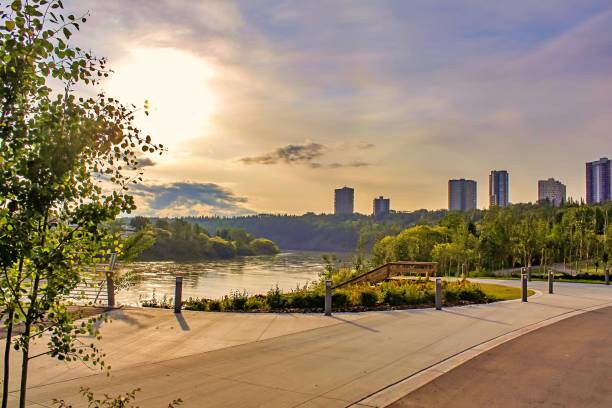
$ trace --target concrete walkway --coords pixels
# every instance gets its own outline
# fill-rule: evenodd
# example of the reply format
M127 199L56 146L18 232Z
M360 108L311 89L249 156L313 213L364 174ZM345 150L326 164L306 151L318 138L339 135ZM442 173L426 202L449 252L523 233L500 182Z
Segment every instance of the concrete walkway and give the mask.
M185 407L342 407L363 401L373 394L384 394L389 387L465 350L513 331L553 318L559 318L587 308L612 305L612 288L599 285L557 283L555 295L535 295L526 305L516 301L448 309L441 312L429 309L355 314L338 314L330 318L312 315L185 313L180 321L170 311L148 310L117 311L113 315L114 322L102 327L102 345L113 368L111 376L90 371L78 365L67 366L46 358L34 362L31 386L28 395L32 406L49 406L53 398L63 398L84 407L78 395L79 387L86 386L97 392L115 395L137 387L142 389L138 402L141 407L162 407L175 398L183 398ZM544 291L545 283L531 281L530 288ZM494 281L514 286L519 284L515 281Z
M466 362L391 405L392 408L451 407L461 408L484 407L512 408L529 407L612 407L612 388L609 383L612 370L612 349L609 345L612 338L612 308L608 307L570 318L519 337Z

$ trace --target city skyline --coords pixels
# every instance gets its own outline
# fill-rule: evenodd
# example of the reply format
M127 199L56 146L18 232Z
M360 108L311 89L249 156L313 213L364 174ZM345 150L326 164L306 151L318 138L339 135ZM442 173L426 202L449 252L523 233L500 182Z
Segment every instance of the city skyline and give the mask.
M374 196L392 195L395 209L446 208L448 176L457 174L487 186L486 168L507 168L512 174L512 202L534 201L534 181L553 175L568 184L568 196L585 200L584 164L609 148L612 101L609 85L612 81L610 43L612 31L612 5L602 1L530 1L475 3L464 0L439 2L435 7L422 1L338 2L314 1L291 6L281 1L209 1L205 4L163 0L155 3L133 0L128 7L122 1L67 0L66 5L76 13L89 11L88 23L79 34L79 45L109 59L109 66L116 72L102 84L105 91L125 102L141 106L146 98L151 102L150 116L137 113L137 123L158 142L168 147L166 154L141 164L148 167L143 186L135 191L139 215L175 215L328 212L330 187L345 184L359 186L354 209L369 214ZM487 206L486 194L479 195L478 208Z

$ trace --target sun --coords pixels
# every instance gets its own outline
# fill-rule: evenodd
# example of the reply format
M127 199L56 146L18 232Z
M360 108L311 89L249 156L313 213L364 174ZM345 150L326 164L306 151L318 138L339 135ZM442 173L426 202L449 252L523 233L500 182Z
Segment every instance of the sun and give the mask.
M134 48L121 60L113 66L114 73L104 86L109 95L118 98L125 103L133 103L140 108L147 99L150 106L148 118L141 113L137 119L138 125L158 143L163 143L172 152L173 148L179 148L180 144L189 139L204 137L211 131L216 99L209 84L214 75L213 67L205 60L187 52L173 48Z

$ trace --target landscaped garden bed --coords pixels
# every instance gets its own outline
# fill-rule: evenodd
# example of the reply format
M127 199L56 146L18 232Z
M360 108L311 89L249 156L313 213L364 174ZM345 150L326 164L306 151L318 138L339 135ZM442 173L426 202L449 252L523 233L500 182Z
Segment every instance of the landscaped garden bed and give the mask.
M362 284L333 290L332 305L334 311L351 311L386 310L434 307L435 291L434 283L426 278L404 281L389 281L374 285ZM324 289L321 283L307 288L300 288L284 293L277 286L264 295L250 295L245 292L236 291L220 299L190 298L182 303L182 309L188 310L219 312L322 312L324 305ZM443 306L453 306L488 303L519 298L521 294L520 289L501 285L473 283L466 280L442 281ZM173 299L165 297L161 299L153 298L142 302L143 307L174 308Z

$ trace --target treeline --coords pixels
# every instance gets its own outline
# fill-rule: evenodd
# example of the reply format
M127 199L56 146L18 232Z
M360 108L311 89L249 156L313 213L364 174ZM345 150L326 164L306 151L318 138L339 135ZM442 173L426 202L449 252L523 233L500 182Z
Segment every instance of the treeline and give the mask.
M395 234L408 227L418 224L428 224L435 223L444 217L447 211L435 211L419 210L414 212L402 213L393 213L381 219L375 219L370 216L358 214L348 215L332 215L308 213L300 216L266 214L240 217L188 217L182 219L196 224L209 231L215 231L219 229L236 228L242 229L255 236L262 236L272 240L284 249L347 252L355 251L359 247L369 250L378 240L386 235Z
M216 230L216 234L212 235L205 229L198 225L182 219L158 219L154 221L144 217L136 217L130 220L130 225L136 229L135 233L125 240L122 259L134 259L147 261L160 260L192 260L215 259L230 259L238 256L273 255L279 252L278 246L271 240L264 238L256 238L251 234L242 229L234 228L221 228Z
M480 220L473 220L460 213L449 213L435 226L422 225L403 230L399 234L386 236L374 245L370 262L371 266L378 266L387 262L400 260L437 261L442 272L459 273L464 266L466 271L480 270L489 271L528 265L550 265L554 263L562 263L579 266L592 265L596 268L607 263L612 252L612 203L594 206L576 205L560 208L527 204L512 205L508 208L495 208L482 212Z

